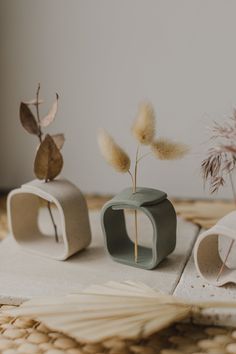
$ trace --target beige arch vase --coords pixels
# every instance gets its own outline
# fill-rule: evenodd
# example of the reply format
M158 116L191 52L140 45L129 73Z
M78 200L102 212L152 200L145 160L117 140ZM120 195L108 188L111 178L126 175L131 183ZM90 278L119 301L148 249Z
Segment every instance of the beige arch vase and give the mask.
M91 243L91 235L87 205L84 197L80 190L68 180L62 179L57 179L46 183L38 180L34 180L10 192L7 202L8 220L10 232L18 244L26 250L58 260L65 260L72 255L85 248ZM54 238L44 233L39 226L39 212L41 203L40 198L47 202L53 203L57 210L57 222L60 226L59 241L57 244Z
M224 269L218 280L218 275L222 265L222 258L220 254L219 247L219 238L223 236L230 239L230 241L233 240L236 246L236 211L233 211L225 216L216 223L213 227L206 231L201 234L198 238L194 248L194 259L197 270L200 275L210 284L216 286L220 286L224 285L228 283L236 283L236 268L232 269L227 263Z

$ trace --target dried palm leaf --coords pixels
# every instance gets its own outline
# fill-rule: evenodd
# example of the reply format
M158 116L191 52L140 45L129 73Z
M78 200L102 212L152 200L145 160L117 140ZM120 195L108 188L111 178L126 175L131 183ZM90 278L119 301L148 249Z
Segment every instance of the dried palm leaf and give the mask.
M5 311L12 316L24 316L39 320L52 329L65 333L81 342L98 342L109 338L116 337L126 339L139 339L144 338L169 326L175 322L189 317L205 308L226 307L236 307L236 302L231 304L227 303L204 303L200 304L185 302L172 296L163 294L141 283L126 282L122 283L110 282L103 286L93 286L82 292L76 293L66 296L38 299L34 299L26 302L18 308Z

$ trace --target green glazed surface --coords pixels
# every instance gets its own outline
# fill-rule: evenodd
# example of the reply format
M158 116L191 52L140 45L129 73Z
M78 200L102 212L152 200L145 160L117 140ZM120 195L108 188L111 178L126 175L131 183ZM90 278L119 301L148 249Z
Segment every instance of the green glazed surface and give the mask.
M104 205L101 214L101 220L105 241L105 245L109 254L115 261L132 266L147 269L153 269L174 250L176 243L176 214L172 204L167 198L166 193L155 189L145 188L137 188L137 192L133 193L132 188L127 188L122 191ZM138 250L139 258L136 264L134 260L134 246L127 233L124 214L124 209L136 209L146 214L149 218L152 224L153 229L152 248L142 246L138 246Z

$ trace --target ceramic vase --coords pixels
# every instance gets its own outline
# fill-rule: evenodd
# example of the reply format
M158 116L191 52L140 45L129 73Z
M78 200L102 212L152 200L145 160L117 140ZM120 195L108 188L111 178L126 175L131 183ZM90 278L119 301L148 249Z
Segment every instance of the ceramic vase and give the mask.
M221 286L231 282L236 284L236 267L230 267L228 262L226 265L220 277L218 277L220 269L221 269L223 260L225 257L232 241L236 244L236 211L233 211L225 216L221 219L211 228L201 234L198 238L194 248L194 259L197 270L201 277L210 284L217 286ZM220 245L221 237L225 243ZM231 258L232 254L233 249L231 251Z
M8 197L7 203L8 219L10 231L16 242L26 250L58 260L65 260L73 254L86 248L91 243L91 235L87 205L84 197L80 190L68 180L62 179L57 179L46 183L38 180L34 180L21 186L21 188L11 191ZM52 211L57 213L57 223L60 230L59 238L59 242L55 242L54 238L43 232L39 224L39 216L43 198L45 204L49 201L53 206ZM49 224L50 222L50 216L47 212L47 218ZM45 207L45 216L47 211Z
M176 241L176 214L173 206L167 198L166 193L155 189L145 188L138 188L134 194L131 188L127 188L118 194L112 199L106 203L102 209L101 216L101 222L105 240L105 246L109 254L113 260L128 265L149 270L154 268L175 249ZM135 263L134 254L134 243L129 237L127 231L124 213L125 209L130 209L137 210L145 214L151 222L152 228L152 247L138 246L138 261Z

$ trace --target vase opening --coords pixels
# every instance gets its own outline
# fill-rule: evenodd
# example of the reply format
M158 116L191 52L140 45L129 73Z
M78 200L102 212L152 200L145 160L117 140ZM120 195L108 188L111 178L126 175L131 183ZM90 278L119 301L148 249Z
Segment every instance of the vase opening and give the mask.
M115 260L119 260L119 262L126 264L135 264L143 268L150 269L153 267L154 257L153 238L154 232L152 223L149 217L145 213L145 211L141 211L134 208L121 208L114 206L107 209L104 215L104 222L106 225L109 236L107 239L107 248L109 253ZM137 213L137 225L138 253L137 261L135 261L135 209Z
M36 251L40 254L41 253L57 258L65 254L65 246L62 234L62 227L59 215L59 211L55 204L50 203L50 207L54 222L57 228L58 242L55 239L55 232L51 217L47 205L48 201L34 194L25 192L25 193L22 192L14 195L11 200L11 211L13 233L17 242L28 249Z

